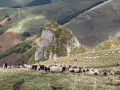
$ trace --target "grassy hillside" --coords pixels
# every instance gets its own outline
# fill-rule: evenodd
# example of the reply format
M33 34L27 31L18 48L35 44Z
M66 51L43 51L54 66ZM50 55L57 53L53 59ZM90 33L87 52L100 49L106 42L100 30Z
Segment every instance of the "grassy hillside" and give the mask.
M31 6L37 6L47 4L59 2L62 0L0 0L1 4L0 2L0 7L16 7L19 8L17 7Z
M115 54L114 55L104 56L104 53L108 51L95 52L93 55L93 53L89 53L81 54L69 57L61 58L58 60L58 64L64 64L64 62L67 66L70 64L83 67L82 66L84 65L88 67L97 68L100 72L101 73L97 76L92 76L88 75L88 73L77 74L71 73L68 72L68 68L64 73L53 73L38 71L31 71L27 69L5 69L0 68L1 73L0 78L0 89L14 90L12 89L18 86L19 89L27 90L40 89L49 90L53 90L53 88L61 89L66 90L105 90L119 90L120 88L120 78L119 80L120 71L119 66L116 66L116 63L119 62L120 56L117 52L119 50L115 50ZM113 76L108 75L107 77L103 76L103 72L106 71L110 72L111 70L115 71L115 75ZM101 57L98 59L85 59L86 56L95 57L94 56L98 55ZM43 63L40 64L51 65L53 64L53 61L47 61ZM76 63L73 59L73 58L77 58L78 60ZM113 50L109 50L110 53ZM13 79L10 79L11 78Z
M87 11L81 14L76 18L75 18L66 24L64 25L67 27L73 31L73 32L82 44L89 48L93 48L98 44L106 40L110 39L120 32L120 26L119 28L120 24L119 22L120 18L119 19L120 15L120 9L119 11L120 5L119 7L120 1L118 0L108 0L107 2Z
M120 36L115 39L111 40L109 40L105 41L97 45L95 49L97 51L104 50L113 49L120 48Z
M120 54L117 52L120 51L120 49L112 49L110 50L105 50L97 52L88 52L81 54L77 54L70 57L69 56L60 58L58 58L57 62L60 64L66 64L67 66L70 65L80 66L95 67L99 68L106 67L115 67L118 62L120 62ZM41 62L39 63L47 65L54 64L54 60L50 60L43 62ZM76 59L78 59L78 61L74 61L74 57ZM104 55L108 52L110 53L108 55ZM112 53L113 52L115 53Z

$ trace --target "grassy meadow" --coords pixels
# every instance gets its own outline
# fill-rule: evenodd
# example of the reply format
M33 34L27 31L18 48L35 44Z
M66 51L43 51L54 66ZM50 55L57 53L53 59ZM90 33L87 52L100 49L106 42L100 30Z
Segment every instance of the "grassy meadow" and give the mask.
M69 64L82 67L84 65L90 68L98 68L98 69L100 72L101 73L97 76L92 76L87 73L79 73L81 74L76 73L72 73L68 72L68 68L64 73L53 73L41 71L33 71L26 69L4 69L0 68L0 90L14 90L12 89L16 87L19 88L21 90L55 90L53 89L60 90L120 90L120 66L116 66L116 63L120 61L120 55L116 52L120 50L118 49L113 51L116 53L112 54L107 55L109 56L105 56L105 53L109 51L104 51L91 53L91 52L86 53L77 55L74 55L70 57L59 58L58 60L58 64L64 64L68 67ZM110 72L112 69L115 73L115 75L113 76L109 75L105 77L104 75L103 77L103 72L106 71ZM54 64L53 61L44 61L46 62L41 62L41 64L50 65ZM92 57L100 55L98 56L101 56L97 59L85 59L86 55L88 57ZM72 59L77 58L78 60L77 62ZM114 50L109 50L110 53ZM20 83L22 84L19 84Z

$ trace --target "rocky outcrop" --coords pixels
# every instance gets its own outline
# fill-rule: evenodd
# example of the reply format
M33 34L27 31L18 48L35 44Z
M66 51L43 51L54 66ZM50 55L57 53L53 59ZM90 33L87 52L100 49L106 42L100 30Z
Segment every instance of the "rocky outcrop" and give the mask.
M55 22L53 21L50 22L45 25L45 26L41 36L41 40L38 45L38 47L35 54L35 58L36 62L38 60L47 59L52 60L52 59L56 60L58 56L59 57L64 56L71 54L71 49L74 47L80 48L81 49L82 48L78 40L77 39L69 29L65 28L64 28ZM85 48L84 51L82 52L85 52Z

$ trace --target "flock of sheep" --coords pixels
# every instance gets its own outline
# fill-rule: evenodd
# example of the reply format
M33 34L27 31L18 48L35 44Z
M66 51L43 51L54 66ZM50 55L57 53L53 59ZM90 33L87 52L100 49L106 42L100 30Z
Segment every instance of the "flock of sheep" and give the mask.
M10 68L10 69L15 68L27 68L31 70L36 70L34 71L38 70L41 71L42 70L43 71L55 73L64 73L62 72L66 71L66 69L67 69L65 65L57 65L59 64L49 66L41 65L28 65L24 64L23 66L19 65L21 66L11 66L11 68L7 65L7 63L5 63L4 65L3 63L3 68ZM85 73L85 72L89 74L90 75L99 75L100 73L98 69L88 68L84 66L83 68L74 66L73 65L69 65L68 71L71 73ZM110 75L114 75L114 71L109 71L111 72L104 71L106 72L103 72L104 77L105 76Z
M79 73L88 72L89 75L99 75L100 73L98 69L89 68L83 67L83 68L70 65L69 66L69 72ZM103 74L105 76L109 75L107 74L114 75L114 71L110 71L110 72L105 71Z
M64 65L59 65L57 64L49 66L41 65L28 65L24 64L23 66L21 65L17 66L13 65L14 66L8 66L7 63L4 63L3 66L3 68L11 68L9 69L16 68L27 68L31 70L36 70L34 71L39 70L40 72L40 70L48 72L50 72L55 73L53 72L58 73L64 73L62 72L66 71L66 66ZM83 67L84 68L73 66L74 65L69 65L69 69L68 67L69 72L76 73L82 73L86 72L90 75L99 75L100 73L98 69L89 68ZM104 71L106 72L103 72L104 77L105 76L110 75L114 75L114 71L109 71L111 72ZM97 57L86 57L84 58L89 59L89 58L92 59L96 59L101 57L99 56L95 56ZM110 54L111 53L112 54L116 53L113 51L111 52L106 52L105 55L106 56ZM79 60L74 58L74 61L78 61ZM120 66L120 63L117 63L117 66ZM117 52L120 53L120 51ZM93 52L92 54L94 54Z

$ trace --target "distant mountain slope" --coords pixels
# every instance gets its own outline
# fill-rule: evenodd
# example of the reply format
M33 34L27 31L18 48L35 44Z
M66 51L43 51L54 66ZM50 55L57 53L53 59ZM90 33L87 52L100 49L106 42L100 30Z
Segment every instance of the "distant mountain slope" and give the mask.
M30 6L37 6L46 4L53 3L61 1L62 0L0 0L0 7L17 7Z
M76 18L64 25L68 28L71 29L76 36L82 44L89 48L93 48L98 44L104 41L105 40L111 39L113 37L120 32L120 8L119 10L120 6L120 0L108 0L107 2L87 11L81 14Z

